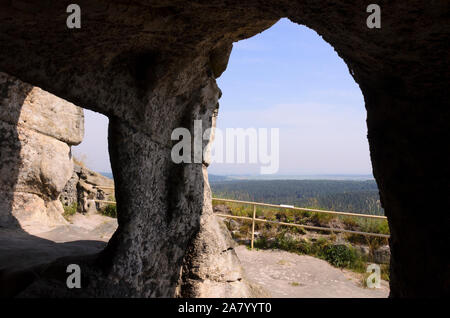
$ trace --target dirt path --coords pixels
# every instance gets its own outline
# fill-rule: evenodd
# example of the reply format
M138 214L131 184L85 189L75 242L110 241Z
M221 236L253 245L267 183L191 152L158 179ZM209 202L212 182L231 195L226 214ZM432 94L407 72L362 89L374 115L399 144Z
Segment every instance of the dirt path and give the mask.
M380 289L373 289L363 288L360 283L361 276L353 272L337 269L325 261L310 256L302 255L276 250L255 250L251 251L246 246L241 245L236 248L236 252L245 270L248 279L258 284L271 293L272 297L279 298L322 298L383 298L388 297L389 291L388 282L382 281Z

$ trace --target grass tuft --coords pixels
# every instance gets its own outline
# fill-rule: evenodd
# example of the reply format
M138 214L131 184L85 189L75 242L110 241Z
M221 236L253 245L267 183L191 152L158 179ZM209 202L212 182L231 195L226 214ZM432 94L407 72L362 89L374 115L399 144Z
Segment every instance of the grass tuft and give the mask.
M77 203L73 203L72 205L68 206L63 205L64 210L63 217L68 221L70 221L72 216L73 216L76 214L78 207Z
M117 218L117 208L115 204L108 204L108 205L104 207L101 211L101 215L102 214L109 217L116 218Z

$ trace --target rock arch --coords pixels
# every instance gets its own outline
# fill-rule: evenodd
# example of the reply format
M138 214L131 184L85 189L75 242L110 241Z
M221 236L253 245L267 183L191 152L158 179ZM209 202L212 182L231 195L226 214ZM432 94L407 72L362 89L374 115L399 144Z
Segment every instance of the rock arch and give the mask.
M105 251L99 256L76 260L85 267L88 288L79 293L95 296L174 296L178 292L184 295L201 296L209 281L218 295L235 295L232 288L222 294L219 287L224 281L211 265L210 258L216 255L221 267L232 264L233 255L227 254L228 242L213 228L217 226L211 215L210 197L206 171L207 161L202 164L174 165L170 159L170 133L174 127L192 128L193 119L202 119L204 128L211 127L220 92L214 80L225 70L233 42L261 32L283 16L312 28L334 47L347 64L350 72L361 88L366 101L368 133L373 168L392 233L391 297L448 295L450 275L446 256L448 216L444 210L448 203L448 156L441 153L449 123L447 83L449 54L445 45L450 35L445 28L449 7L447 1L435 1L429 4L416 0L404 4L381 1L382 29L368 29L365 1L249 0L244 2L216 0L183 2L178 0L116 2L81 0L82 29L66 29L66 4L59 1L3 1L0 5L0 70L46 90L78 105L103 113L110 118L109 145L112 166L115 177L119 216L119 228ZM64 259L54 263L23 294L52 294L60 276L69 260ZM79 295L66 291L68 296Z

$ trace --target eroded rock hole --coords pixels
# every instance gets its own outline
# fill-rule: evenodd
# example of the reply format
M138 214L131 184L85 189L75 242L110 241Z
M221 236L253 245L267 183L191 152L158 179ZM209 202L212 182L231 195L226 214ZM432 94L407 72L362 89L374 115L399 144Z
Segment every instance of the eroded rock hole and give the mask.
M2 283L1 296L16 296L37 277L28 273L38 273L48 264L62 257L95 254L102 250L117 227L115 206L107 201L114 201L114 183L111 175L98 173L88 167L93 163L93 169L99 164L105 164L105 169L95 169L101 171L110 172L107 145L107 117L88 111L85 118L83 109L36 87L23 82L5 73L0 73L0 83L5 89L1 100L0 115L0 125L2 132L0 139L1 152L0 159L1 174L0 219L0 279ZM83 156L84 151L88 153L90 157Z
M383 215L377 184L373 178L367 137L366 114L362 93L352 77L347 66L328 43L310 29L283 19L269 29L251 38L234 43L227 69L217 81L222 91L211 164L208 170L213 197L227 199L367 214ZM255 222L255 248L262 249L252 254L245 248L251 246L252 222L225 217L224 221L233 238L239 245L236 251L249 278L258 281L264 273L274 271L294 284L312 285L304 274L307 266L283 266L287 261L274 264L263 250L283 250L294 253L290 262L296 263L295 253L313 256L318 260L331 250L344 250L355 257L345 266L363 279L361 273L372 261L382 266L383 284L379 290L364 290L362 285L348 282L347 297L388 297L389 249L387 238L376 238L337 232L316 231ZM360 218L349 218L257 206L256 211L257 218L274 221L388 234L387 220L377 221ZM323 281L329 287L326 291L310 287L307 292L300 288L270 289L276 297L303 297L320 296L333 297L333 285ZM252 217L253 205L212 200L216 213ZM328 266L320 267L316 274L325 277L346 261L328 258ZM282 280L270 279L264 282L265 286L283 285ZM279 137L271 140L273 129L279 129ZM251 268L254 261L261 265L257 273ZM261 142L267 145L267 149L259 149ZM269 163L261 158L270 158Z

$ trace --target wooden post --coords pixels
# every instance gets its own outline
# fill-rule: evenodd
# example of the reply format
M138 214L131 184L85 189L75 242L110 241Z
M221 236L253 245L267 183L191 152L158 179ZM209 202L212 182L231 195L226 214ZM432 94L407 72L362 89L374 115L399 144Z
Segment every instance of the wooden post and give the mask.
M255 223L256 209L256 205L253 205L253 211L252 226L252 230L251 245L251 249L253 249L254 245L254 235Z

